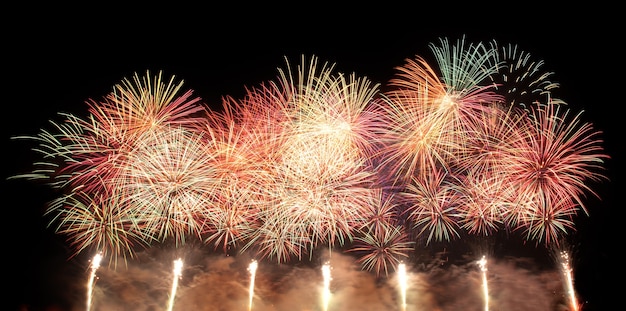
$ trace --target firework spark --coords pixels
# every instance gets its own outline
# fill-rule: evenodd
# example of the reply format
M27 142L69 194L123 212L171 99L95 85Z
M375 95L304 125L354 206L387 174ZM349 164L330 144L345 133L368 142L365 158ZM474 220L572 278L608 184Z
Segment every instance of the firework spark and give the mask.
M533 110L524 140L517 141L516 151L509 154L515 162L509 170L512 183L518 196L517 202L528 207L523 211L518 228L526 231L528 239L547 244L558 242L560 235L567 233L567 228L572 228L571 217L576 214L578 207L588 214L583 201L584 193L590 193L597 196L589 186L589 181L596 182L602 179L602 163L608 156L602 152L601 141L598 135L602 132L595 131L590 123L581 123L581 113L571 117L568 109L563 110L561 104L549 102Z
M258 266L258 262L254 259L249 265L248 270L250 273L249 295L248 310L251 311L252 309L252 305L254 294L254 286L256 274L256 271Z
M538 102L544 102L561 85L549 79L554 75L554 72L542 70L545 64L543 60L533 58L531 54L523 50L518 46L513 44L501 45L495 40L490 41L490 48L495 51L492 60L496 67L496 72L491 74L489 78L493 82L496 92L505 96L505 100L506 104L524 109L529 109Z
M180 258L174 261L173 278L172 282L171 291L169 297L167 309L168 311L172 311L174 306L174 303L178 286L179 279L181 278L182 272L183 262Z
M92 262L90 268L90 273L88 282L87 287L87 302L86 309L87 311L91 310L92 305L93 293L94 285L96 277L96 272L100 266L101 258L102 260L102 256L101 254L97 254L93 257Z
M88 100L88 118L62 113L63 121L34 136L21 136L39 143L33 150L44 158L31 172L14 177L42 181L63 193L45 210L56 232L66 236L75 254L94 249L114 263L119 257L132 258L136 248L173 241L178 248L195 238L227 254L249 251L257 258L283 262L312 256L321 247L357 253L362 269L386 276L415 250L416 242L424 237L426 243L452 241L468 234L484 237L501 230L522 232L526 240L552 244L575 228L573 219L580 211L589 214L583 202L587 193L596 195L590 185L603 180L604 153L600 132L564 107L565 102L552 98L551 91L559 86L551 81L551 72L541 73L542 62L530 62L528 54L511 45L501 50L497 44L469 43L464 38L452 43L445 39L429 46L434 55L434 65L421 55L405 61L382 93L378 85L355 74L346 75L313 57L292 70L289 61L276 80L248 89L244 99L225 97L221 112L207 109L191 90L182 93L182 84L163 80L161 73L122 80L103 101Z
M484 301L485 308L483 309L486 311L490 310L489 309L489 289L487 281L487 261L485 256L483 256L477 263L479 266L481 271L482 285Z
M328 310L329 305L332 294L330 290L330 283L332 279L331 272L331 268L330 264L327 263L322 266L323 281L322 296L322 300L323 310L326 311Z
M397 271L398 282L400 294L400 298L401 309L402 311L406 311L407 304L406 300L407 284L408 283L407 279L406 264L401 262L398 266L398 273Z
M566 284L566 291L569 299L569 303L572 311L579 311L579 305L574 288L573 276L573 272L570 263L569 254L563 250L560 254L559 258L561 265L561 269L564 275Z
M449 175L442 168L433 168L430 175L418 175L421 177L413 178L411 183L400 194L408 205L404 212L405 212L413 228L418 230L418 234L420 235L426 232L428 234L427 243L435 240L439 241L444 240L448 241L459 237L458 228L458 224L460 220L460 215L458 211L458 207L461 203L458 184L453 181L454 177Z
M377 276L388 275L391 270L395 269L402 260L408 258L409 251L413 249L414 242L409 240L406 232L403 227L399 226L383 227L381 231L367 231L356 237L354 245L348 251L363 255L357 260L362 266L366 270L375 272Z

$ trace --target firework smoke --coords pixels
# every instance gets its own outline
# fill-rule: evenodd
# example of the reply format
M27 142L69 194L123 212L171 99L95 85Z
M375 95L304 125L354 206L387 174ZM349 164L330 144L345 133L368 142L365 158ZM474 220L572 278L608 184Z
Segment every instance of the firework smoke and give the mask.
M186 263L185 276L178 285L174 310L216 311L221 310L246 310L249 305L249 275L247 268L251 259L244 257L228 257L212 254L198 249L186 251ZM94 303L97 311L128 310L129 306L138 311L160 310L170 297L171 266L165 263L174 255L169 250L138 252L138 261L129 262L128 268L101 268L98 284L95 288ZM476 261L468 259L442 265L440 260L419 265L406 265L407 277L406 310L473 310L480 311L485 309L484 293L482 289L482 274L476 267ZM545 310L562 311L571 310L561 280L561 272L557 269L540 269L531 259L525 258L490 259L490 309L519 311L528 310ZM318 309L322 300L322 292L318 290L323 282L321 266L309 265L280 265L259 263L255 281L255 311L301 311ZM334 253L328 264L332 267L333 293L327 310L362 310L369 311L398 310L402 307L397 279L382 279L360 269L353 257ZM74 311L83 310L84 304L68 296ZM70 287L76 283L64 282L58 286ZM69 293L80 288L67 288Z

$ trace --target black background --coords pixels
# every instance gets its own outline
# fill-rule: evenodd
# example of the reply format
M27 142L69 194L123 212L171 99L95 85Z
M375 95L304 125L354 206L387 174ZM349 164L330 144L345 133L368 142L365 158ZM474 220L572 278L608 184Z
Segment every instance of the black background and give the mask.
M315 2L285 5L208 4L200 6L146 4L142 7L111 3L88 7L22 4L4 12L2 48L3 52L3 177L26 172L37 158L26 143L9 139L15 136L36 134L61 112L86 115L86 99L100 99L111 91L114 85L133 74L160 71L184 80L184 86L209 105L220 105L222 96L242 97L246 88L276 78L287 57L292 64L298 62L301 55L313 55L336 66L340 72L354 72L383 85L393 74L395 67L416 55L430 57L429 44L445 37L454 40L464 35L471 42L494 39L503 44L512 43L545 62L544 69L556 72L552 79L560 83L559 94L575 110L584 110L583 118L603 132L606 151L612 158L606 162L608 181L594 187L601 198L588 197L589 216L576 218L577 255L574 262L577 292L587 303L587 310L599 310L619 303L621 264L616 255L621 248L622 210L618 208L617 192L622 190L623 130L618 126L623 120L623 61L621 20L614 18L619 9L610 7L575 7L551 8L529 3L514 9L446 5L436 9L431 6L356 3L340 8L335 3L325 4ZM10 307L26 303L42 308L55 300L52 280L46 279L46 272L67 260L68 246L48 229L40 214L53 195L46 187L32 182L2 178L4 255Z

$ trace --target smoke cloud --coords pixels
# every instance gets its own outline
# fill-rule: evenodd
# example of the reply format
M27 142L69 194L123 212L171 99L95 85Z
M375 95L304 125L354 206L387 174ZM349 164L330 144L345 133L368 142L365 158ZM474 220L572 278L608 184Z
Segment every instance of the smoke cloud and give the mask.
M174 260L181 257L184 263L183 270L178 283L173 310L178 311L218 311L249 310L249 293L251 278L248 266L253 259L244 255L232 256L208 254L200 250L175 251L151 249L139 254L137 259L117 267L103 266L99 268L93 294L92 311L161 311L167 307L174 275ZM481 269L477 263L480 258L453 263L437 258L429 263L407 265L406 311L485 310ZM488 258L487 271L490 310L507 310L511 311L532 310L569 311L566 302L563 277L556 265L551 269L539 268L533 259L508 257L498 259ZM282 264L259 261L255 276L252 311L313 311L324 310L321 299L323 281L321 260L314 260ZM395 310L404 311L401 306L398 279L393 272L385 277L376 277L373 273L362 270L354 258L337 251L320 256L331 265L331 296L328 311L340 310L381 311ZM75 288L69 291L68 298L73 300L72 311L85 311L85 299L76 293L85 293L88 271L84 272L84 280L74 280Z

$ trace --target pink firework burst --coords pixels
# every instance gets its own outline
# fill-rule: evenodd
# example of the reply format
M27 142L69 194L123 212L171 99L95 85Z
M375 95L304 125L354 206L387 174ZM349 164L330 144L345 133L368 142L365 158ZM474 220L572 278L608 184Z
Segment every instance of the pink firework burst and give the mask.
M408 253L414 249L413 246L414 242L409 240L408 235L402 226L385 226L379 227L377 232L368 231L357 237L354 244L348 251L363 255L356 260L361 265L364 270L374 272L377 276L388 275L390 271L394 271L402 261L408 258Z
M548 224L555 215L567 216L576 214L576 209L581 208L587 215L587 211L583 201L584 195L588 193L596 195L589 185L589 181L596 182L605 178L602 174L603 162L609 156L603 153L599 131L594 130L591 124L582 122L580 113L574 116L569 115L569 110L564 107L560 101L550 102L531 111L525 139L518 141L515 147L516 152L510 155L515 160L510 169L510 181L517 191L518 196L515 203L527 208L519 211L524 215L543 215L546 219L538 223ZM531 230L533 239L547 243L554 241L553 233L545 227L545 230ZM521 227L536 226L538 222L528 222L526 216L521 216ZM558 226L565 234L565 226Z

